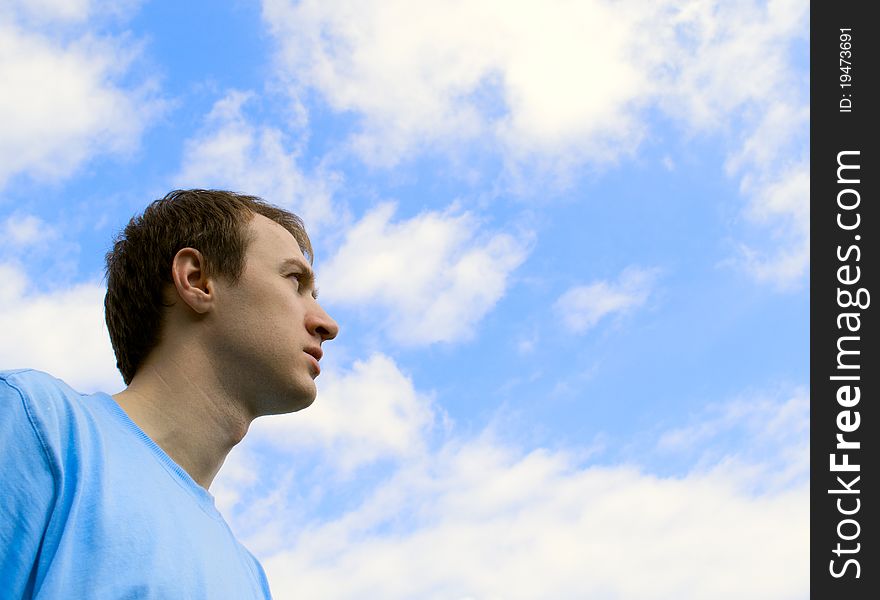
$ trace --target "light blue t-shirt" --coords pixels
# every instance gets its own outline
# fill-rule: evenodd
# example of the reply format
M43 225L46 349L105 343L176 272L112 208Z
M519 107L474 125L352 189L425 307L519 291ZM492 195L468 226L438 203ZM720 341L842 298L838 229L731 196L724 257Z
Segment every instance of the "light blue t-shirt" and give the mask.
M201 487L134 423L108 394L83 395L45 373L32 370L0 371L0 597L54 599L227 599L242 600L270 598L267 580L258 562L235 538L214 504L213 497Z

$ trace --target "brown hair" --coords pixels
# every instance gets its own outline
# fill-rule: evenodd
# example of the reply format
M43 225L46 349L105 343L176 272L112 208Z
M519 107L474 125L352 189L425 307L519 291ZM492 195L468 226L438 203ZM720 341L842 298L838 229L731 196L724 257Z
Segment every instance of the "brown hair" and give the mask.
M115 239L113 247L106 255L107 292L105 296L105 318L119 369L126 384L130 383L141 363L158 343L165 305L163 298L164 288L172 283L171 266L174 257L181 248L190 247L199 250L205 258L207 275L222 276L235 284L243 271L245 254L249 243L246 227L255 214L263 215L285 227L294 237L308 260L312 260L312 247L301 219L293 213L271 205L259 198L227 191L194 189L172 191L164 197L151 203L140 216L135 216Z

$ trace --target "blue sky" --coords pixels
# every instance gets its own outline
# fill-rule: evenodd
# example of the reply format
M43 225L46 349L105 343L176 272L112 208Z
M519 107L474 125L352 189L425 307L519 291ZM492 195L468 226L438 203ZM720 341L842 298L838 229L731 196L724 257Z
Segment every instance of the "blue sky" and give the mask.
M121 389L101 315L103 254L127 219L175 187L220 187L255 194L300 213L313 236L322 301L343 331L328 347L316 405L299 414L257 420L211 489L232 527L264 563L277 597L357 598L804 598L808 592L808 4L802 1L450 2L264 0L210 3L0 0L0 217L0 328L0 365L48 370L84 391Z

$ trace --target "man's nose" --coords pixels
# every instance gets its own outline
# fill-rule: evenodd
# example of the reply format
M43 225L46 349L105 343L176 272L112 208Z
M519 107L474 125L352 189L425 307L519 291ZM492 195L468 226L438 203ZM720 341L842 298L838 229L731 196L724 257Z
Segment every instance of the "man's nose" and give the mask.
M309 332L321 338L321 342L334 339L338 335L339 327L335 320L316 302L316 307L309 323Z

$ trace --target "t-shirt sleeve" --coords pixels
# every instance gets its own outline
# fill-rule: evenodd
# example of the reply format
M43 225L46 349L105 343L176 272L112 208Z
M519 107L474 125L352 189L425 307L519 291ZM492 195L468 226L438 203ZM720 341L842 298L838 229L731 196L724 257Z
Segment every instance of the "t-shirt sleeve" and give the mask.
M45 447L35 428L32 414L21 391L4 378L0 376L0 577L4 597L17 598L30 598L35 579L35 564L54 501L55 482Z

